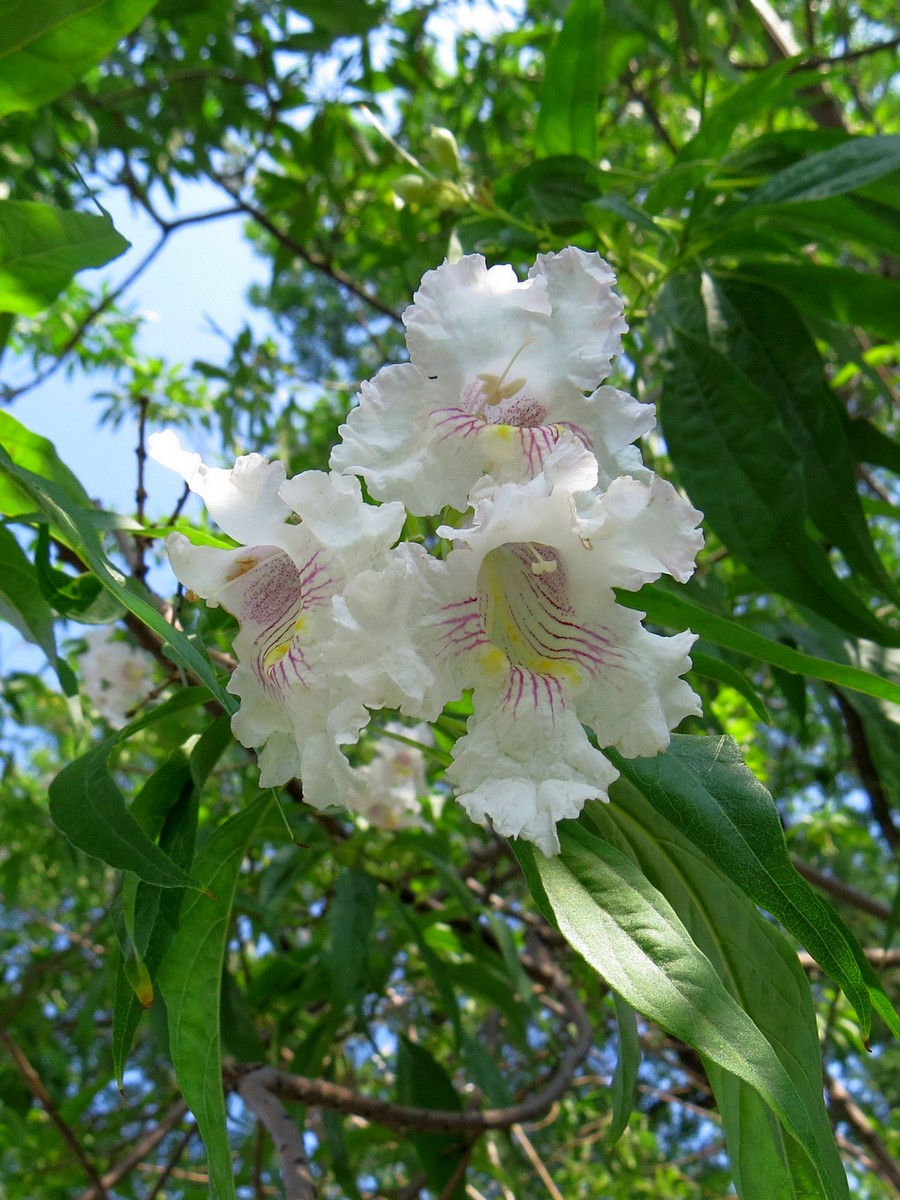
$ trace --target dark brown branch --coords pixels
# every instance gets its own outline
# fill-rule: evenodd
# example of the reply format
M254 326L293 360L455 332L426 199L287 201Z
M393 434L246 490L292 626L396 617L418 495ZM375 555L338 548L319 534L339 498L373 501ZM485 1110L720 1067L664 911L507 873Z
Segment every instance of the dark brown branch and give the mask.
M187 1111L187 1107L183 1101L179 1100L172 1106L167 1114L135 1145L131 1151L105 1173L99 1182L103 1188L114 1188L121 1179L141 1163L154 1148L181 1122ZM100 1196L107 1196L105 1191L98 1192L96 1185L81 1194L78 1200L100 1200ZM186 1133L185 1145L194 1132L193 1128Z
M0 1029L0 1042L11 1058L17 1070L31 1093L42 1106L50 1119L72 1151L93 1186L93 1193L97 1200L110 1200L107 1189L74 1133L62 1116L40 1077L24 1052L7 1031Z
M237 1084L237 1091L271 1136L281 1161L281 1172L286 1200L316 1200L316 1190L304 1144L302 1130L298 1128L293 1119L267 1085L266 1067L244 1075Z

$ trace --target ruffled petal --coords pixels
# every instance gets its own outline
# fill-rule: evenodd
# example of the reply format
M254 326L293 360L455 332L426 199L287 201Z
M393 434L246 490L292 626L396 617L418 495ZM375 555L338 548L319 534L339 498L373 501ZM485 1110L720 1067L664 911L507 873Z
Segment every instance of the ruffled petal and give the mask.
M170 430L152 434L148 440L148 452L151 458L182 476L190 490L202 497L211 516L227 535L245 544L270 540L273 529L285 521L291 509L277 494L285 478L284 463L269 461L257 454L239 457L233 469L211 468L205 465L198 454L183 451L177 436Z
M495 696L485 705L486 715L480 715L480 697L476 696L476 715L469 719L468 734L456 743L453 763L447 773L459 791L458 800L476 822L489 817L497 833L509 837L521 837L536 844L548 856L560 852L556 825L559 820L577 817L588 798L607 798L608 787L619 774L609 761L591 746L578 720L568 708L553 712L544 704L523 710L497 704Z

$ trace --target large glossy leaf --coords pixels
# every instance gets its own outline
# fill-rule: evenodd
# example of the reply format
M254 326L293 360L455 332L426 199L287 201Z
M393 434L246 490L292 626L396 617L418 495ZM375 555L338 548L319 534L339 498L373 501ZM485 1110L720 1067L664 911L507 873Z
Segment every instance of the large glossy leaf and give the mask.
M88 510L91 506L90 498L78 479L60 458L52 442L30 430L8 412L0 410L0 445L16 465L55 484L75 506ZM8 516L16 516L34 512L37 507L29 490L16 483L15 477L0 470L0 512Z
M528 845L515 847L533 895L569 942L627 1002L758 1094L804 1151L817 1186L813 1195L835 1199L848 1193L821 1096L821 1066L806 981L794 959L797 975L787 973L792 951L785 945L780 963L769 953L765 979L792 1006L781 1013L781 1038L761 1029L759 976L754 993L731 959L744 954L753 924L760 926L759 951L768 937L763 920L747 901L738 924L733 923L737 913L711 919L711 913L741 895L714 871L704 869L692 881L698 900L685 915L690 924L696 917L698 904L709 908L703 948L698 942L696 930L684 922L669 900L628 853L573 822L560 825L561 855L549 859ZM784 1055L783 1030L789 1026L795 1038L805 1029L805 1044ZM734 946L722 963L721 944L739 928L744 947ZM820 1081L813 1091L809 1076L814 1067ZM739 1144L732 1153L739 1165L742 1150ZM608 834L621 841L615 823ZM651 842L649 859L661 852ZM673 881L683 887L680 870ZM778 1164L777 1151L767 1155ZM771 1011L771 992L765 999ZM789 1169L781 1162L785 1179Z
M181 1091L196 1120L207 1149L212 1195L220 1200L234 1200L235 1193L223 1090L220 1015L221 981L235 891L242 861L270 805L270 796L264 796L229 819L214 832L195 858L193 873L205 892L189 893L184 900L178 931L159 969L158 983L167 1007L171 1057Z
M559 36L547 56L535 137L536 157L540 159L556 155L575 155L593 164L597 157L597 110L600 74L601 31L603 0L571 0Z
M819 200L853 191L900 169L900 134L853 138L831 148L809 156L776 173L749 196L747 205L780 205Z
M858 495L843 409L824 381L825 366L808 330L791 302L778 292L737 279L694 275L673 280L663 300L682 329L715 347L751 386L765 393L769 407L757 413L744 409L732 415L730 430L740 430L751 484L760 474L759 461L766 457L767 447L762 444L762 432L779 423L787 437L788 449L780 448L780 464L786 469L800 467L806 514L828 543L841 549L849 565L887 597L896 598L895 584L885 570L874 547ZM809 540L801 526L795 529L795 542L809 551ZM759 575L759 562L748 563ZM802 512L794 523L802 524Z
M671 361L665 377L661 407L667 442L685 488L727 547L741 559L764 584L809 608L854 634L891 645L900 644L900 633L879 621L849 587L837 577L822 546L807 533L806 486L800 454L790 438L774 398L734 363L727 353L681 328L675 330Z
M850 268L762 260L742 262L734 271L739 278L759 282L778 291L806 314L844 325L859 326L889 339L900 339L900 282ZM793 341L786 336L783 341Z
M0 200L0 311L34 317L53 302L77 271L90 267L98 267L121 255L131 244L114 229L110 218L101 215L63 210L44 204L25 201Z
M163 618L144 588L123 576L108 559L89 515L73 504L66 491L54 481L35 474L16 463L4 448L0 445L0 475L5 475L20 493L24 493L29 499L31 508L42 512L94 573L104 588L126 608L159 635L172 658L197 676L207 687L226 713L234 713L237 702L224 690L208 660L187 637Z
M799 651L784 643L775 641L736 621L714 614L692 602L682 593L677 593L656 585L647 585L638 594L617 590L617 600L621 605L646 613L652 622L674 629L690 628L709 642L797 675L804 675L900 704L900 686L880 675L843 662L835 662L812 654Z
M792 866L777 811L769 793L744 765L739 749L730 738L702 738L674 735L669 751L654 758L628 761L611 752L611 760L648 801L758 905L768 911L810 951L826 972L843 988L858 1014L864 1038L868 1038L873 1003L900 1037L900 1019L893 1011L879 981L852 934L826 902Z
M72 87L88 69L103 59L140 21L154 6L155 0L39 0L5 0L0 23L0 116L40 105Z

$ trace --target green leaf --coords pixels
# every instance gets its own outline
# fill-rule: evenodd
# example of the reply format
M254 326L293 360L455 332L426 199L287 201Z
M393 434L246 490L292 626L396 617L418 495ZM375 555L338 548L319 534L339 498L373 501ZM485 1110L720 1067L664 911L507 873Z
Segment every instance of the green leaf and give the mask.
M153 7L155 0L41 0L40 4L26 0L5 0L0 28L0 116L19 110L34 108L70 89L86 71L103 59L126 34L130 32Z
M604 0L571 0L557 39L547 55L535 136L535 152L538 159L559 155L575 155L593 164L597 158L597 110L600 81L601 25Z
M637 594L616 589L617 603L645 613L655 623L674 629L690 628L709 642L795 674L818 679L900 704L900 686L878 675L854 666L828 660L798 651L783 643L774 641L734 621L709 612L678 593L653 585L647 585Z
M819 200L853 191L900 169L900 134L850 138L836 146L805 158L778 172L752 193L746 202L747 206L780 205Z
M160 636L174 660L197 675L228 714L236 711L237 703L223 688L208 660L187 637L166 621L152 602L146 590L133 580L127 580L109 561L104 552L95 528L84 511L74 506L65 491L56 483L18 465L0 445L0 471L31 500L31 508L38 507L96 575L102 585L129 611Z
M398 1046L397 1071L397 1099L399 1103L440 1110L456 1111L461 1109L460 1099L447 1073L425 1048L401 1035ZM444 1191L456 1171L466 1149L465 1139L454 1133L424 1133L411 1130L407 1135L417 1151L431 1190L447 1200L465 1200L465 1178L461 1179L451 1192Z
M361 870L349 869L338 877L328 916L330 943L327 959L332 981L334 1007L340 1008L353 999L364 976L377 898L377 885L371 877Z
M625 1131L632 1111L635 1091L641 1059L641 1049L635 1013L633 1009L615 990L612 994L615 1006L619 1043L619 1051L610 1089L612 1105L612 1119L604 1137L607 1148L613 1147Z
M189 871L193 860L200 792L209 773L231 741L230 722L223 716L213 722L194 744L187 759L181 750L174 753L150 778L132 803L131 812L148 836L158 840L160 848L183 870ZM137 880L136 886L128 887L125 902L131 906L131 946L123 949L123 958L129 951L143 962L152 990L161 963L175 935L184 894L184 889L162 889ZM126 977L124 966L117 974L113 1015L113 1057L116 1076L120 1083L138 1024L144 1009Z
M652 805L675 826L760 907L764 908L801 942L842 989L856 1010L865 1040L870 1034L870 1007L874 1000L882 1011L882 986L854 937L828 904L792 866L777 810L768 792L746 767L736 744L729 738L699 738L674 734L669 751L655 758L628 761L611 751L609 755L624 777L634 784ZM894 1016L890 1023L893 1031L900 1037L900 1017Z
M763 700L747 677L728 662L694 648L691 653L692 667L699 675L713 679L730 687L739 692L749 703L759 718L767 724L771 724L771 717Z
M181 1092L196 1120L207 1150L212 1195L220 1200L234 1200L235 1192L223 1089L220 1020L221 981L235 891L243 858L269 807L270 797L266 794L244 810L231 817L213 833L194 861L193 874L205 891L189 893L184 900L178 931L161 965L157 981L166 1003L172 1060Z
M0 525L0 618L10 623L29 641L41 648L53 666L58 662L53 623L53 612L41 593L36 570L14 536L7 527Z
M732 279L718 279L707 288L705 280L700 286L708 313L710 339L744 374L773 397L791 442L801 462L808 514L827 542L841 549L849 565L887 596L898 600L894 582L883 566L874 547L858 495L851 451L847 440L845 410L825 381L825 364L802 319L788 300L771 290Z
M26 428L8 412L0 410L0 445L16 465L55 484L76 507L87 510L91 508L91 500L78 479L59 457L52 442ZM10 474L0 471L0 511L8 516L18 516L31 513L35 508L33 494L26 488L18 484Z
M86 268L101 266L122 254L131 244L114 229L109 217L60 209L44 204L26 201L0 200L0 310L27 316L35 316L49 306L62 291L76 272Z
M666 438L680 476L692 501L700 508L721 539L767 586L808 607L851 633L891 645L900 645L900 633L879 621L833 570L823 547L809 536L806 526L806 488L800 457L787 432L772 395L740 370L726 353L681 329L676 329L670 367L665 376L661 406Z
M728 991L712 961L691 936L669 901L625 853L575 823L560 824L561 855L549 859L525 842L512 844L535 898L566 939L629 1004L757 1092L802 1147L818 1180L817 1195L835 1200L848 1195L821 1096L821 1065L816 1040L811 1041L819 1074L819 1086L813 1092L795 1070L794 1078L760 1027ZM765 923L748 904L747 909L762 927ZM715 905L717 896L706 894L702 900ZM730 928L723 917L722 930Z
M877 466L882 466L900 475L900 443L885 434L870 422L863 418L855 418L847 422L847 431L851 447L857 461Z
M49 787L50 813L56 825L71 843L79 849L117 869L130 871L147 882L162 888L194 887L196 882L172 861L144 832L126 806L122 795L108 771L107 760L115 744L122 739L118 733L66 767L54 778Z
M885 338L900 339L900 282L851 268L767 261L744 261L732 273L743 280L756 281L778 291L804 312L814 317L844 325L859 326Z

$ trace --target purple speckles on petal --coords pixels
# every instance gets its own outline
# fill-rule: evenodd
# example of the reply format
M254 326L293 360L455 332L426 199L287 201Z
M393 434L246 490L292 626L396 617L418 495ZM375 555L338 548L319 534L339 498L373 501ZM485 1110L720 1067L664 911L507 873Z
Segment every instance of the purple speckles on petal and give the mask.
M252 636L254 648L253 668L264 689L281 696L294 684L307 685L309 670L303 639L308 617L329 602L336 586L323 551L315 550L299 568L288 555L267 547L259 553L259 563L235 580L237 594L230 604L244 631Z

